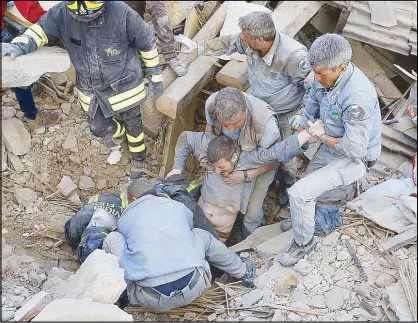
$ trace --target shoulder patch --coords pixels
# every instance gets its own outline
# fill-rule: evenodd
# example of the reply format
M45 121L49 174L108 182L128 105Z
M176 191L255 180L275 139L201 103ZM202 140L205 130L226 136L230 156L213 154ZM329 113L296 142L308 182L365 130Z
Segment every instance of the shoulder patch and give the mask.
M359 121L363 120L365 113L364 109L360 106L356 105L352 105L349 109L349 120L355 120Z
M300 62L298 66L300 71L304 71L303 72L307 70L308 68L308 66L305 60L304 60L300 61Z

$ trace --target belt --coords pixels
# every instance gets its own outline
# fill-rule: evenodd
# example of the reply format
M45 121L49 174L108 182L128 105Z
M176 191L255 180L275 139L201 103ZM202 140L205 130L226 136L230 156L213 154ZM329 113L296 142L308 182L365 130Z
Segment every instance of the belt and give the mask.
M195 270L190 273L183 277L182 277L175 281L153 287L147 287L141 288L144 292L153 297L158 299L162 294L166 296L171 296L172 293L176 291L180 291L187 286L191 289L193 289L197 283L200 277L199 271ZM180 281L184 281L187 282L183 285ZM177 288L173 287L176 286Z

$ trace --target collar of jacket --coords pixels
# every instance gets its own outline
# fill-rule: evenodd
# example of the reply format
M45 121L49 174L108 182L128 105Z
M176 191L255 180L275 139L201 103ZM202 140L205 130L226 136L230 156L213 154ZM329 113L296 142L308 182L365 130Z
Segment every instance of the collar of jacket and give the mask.
M257 60L260 59L264 60L265 63L269 66L271 66L274 57L277 51L278 47L280 43L280 35L278 31L276 29L276 34L272 46L269 51L264 57L260 58L258 51L254 50L249 46L248 47L247 51L250 51L252 54L253 59Z
M106 21L105 17L106 11L106 5L103 9L102 13L95 19L89 22L88 28L89 27L103 27L105 25Z

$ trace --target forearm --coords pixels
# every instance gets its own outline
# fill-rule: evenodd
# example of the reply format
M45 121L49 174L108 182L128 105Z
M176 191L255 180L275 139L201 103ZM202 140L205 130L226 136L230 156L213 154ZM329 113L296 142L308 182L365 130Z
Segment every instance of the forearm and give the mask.
M297 134L298 138L298 142L300 147L311 139L313 137L304 129L298 128L298 132ZM299 130L300 129L302 130Z
M327 143L333 148L338 150L336 146L338 144L342 141L342 139L341 137L339 138L332 137L327 135L324 135L319 137L321 141L322 142Z
M254 179L259 176L265 173L266 173L275 167L275 164L267 164L262 167L254 169L247 170L248 176L250 179Z
M210 40L198 42L198 54L209 55L217 54L221 54L225 51L230 47L232 38L231 35L226 35L228 36L223 36L215 38Z
M183 170L185 166L186 160L191 151L190 152L190 147L185 133L183 133L179 136L175 149L175 154L173 166L173 169L176 169Z

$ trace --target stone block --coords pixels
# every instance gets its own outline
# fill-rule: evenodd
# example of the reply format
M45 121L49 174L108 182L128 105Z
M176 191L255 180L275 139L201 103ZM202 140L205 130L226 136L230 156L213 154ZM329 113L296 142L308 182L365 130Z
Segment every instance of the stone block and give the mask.
M263 296L263 291L260 289L253 289L255 290L251 290L250 292L243 295L242 296L242 306L244 307L248 307L258 302Z
M6 150L18 156L27 154L30 150L31 146L31 137L29 133L26 129L22 121L16 118L12 118L7 120L2 120L2 135Z
M28 86L37 81L44 73L51 72L63 72L70 68L70 59L67 51L58 47L43 47L33 52L19 57L14 61L8 56L2 57L2 69L1 88L8 88Z
M25 206L30 203L31 203L35 202L38 198L38 196L36 192L29 188L23 187L25 188L18 188L15 190L15 194L14 194L17 201L20 205Z
M90 177L82 175L81 177L80 175L79 183L78 187L82 190L87 190L95 187L95 183L94 182Z
M110 304L114 304L118 299L126 287L124 276L124 269L120 268L118 264L118 258L111 254L107 254L104 250L97 249L91 254L86 259L74 275L70 276L64 283L57 287L53 298L63 298L87 300Z
M67 196L77 188L77 185L72 181L71 177L67 176L63 176L60 183L58 184L58 188L59 188L61 193L65 196Z
M12 165L12 166L16 173L20 173L25 170L25 168L19 157L14 154L10 152L8 154L8 159Z
M75 299L56 299L49 303L32 321L133 321L132 315L125 312L113 304L106 304Z
M29 321L43 310L47 304L51 302L52 298L50 294L44 291L42 291L35 295L28 301L15 313L14 318L15 321Z
M266 264L269 262L270 258L277 256L281 253L287 250L291 243L293 238L293 229L288 231L280 234L271 239L268 240L260 244L256 247L256 251Z

